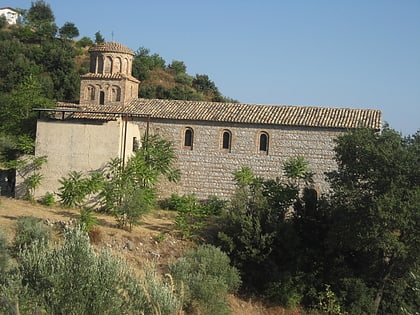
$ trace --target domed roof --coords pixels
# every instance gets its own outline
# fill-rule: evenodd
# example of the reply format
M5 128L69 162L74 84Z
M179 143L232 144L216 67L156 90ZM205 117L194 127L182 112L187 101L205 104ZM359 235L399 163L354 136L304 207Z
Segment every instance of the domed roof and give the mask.
M134 51L127 47L119 43L113 42L106 42L104 43L96 44L90 48L89 47L89 52L111 52L124 53L132 55L136 54L134 52Z

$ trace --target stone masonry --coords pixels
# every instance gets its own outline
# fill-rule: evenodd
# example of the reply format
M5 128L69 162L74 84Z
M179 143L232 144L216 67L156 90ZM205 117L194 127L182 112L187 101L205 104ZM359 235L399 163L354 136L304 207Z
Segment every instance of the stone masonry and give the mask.
M366 109L331 108L300 106L244 104L137 98L139 81L130 75L134 51L120 44L111 42L96 45L89 49L91 57L91 72L81 76L80 104L60 104L45 118L38 119L36 147L36 156L46 155L49 161L43 170L44 180L36 195L41 196L47 192L58 192L58 180L72 171L88 172L102 168L111 158L120 157L124 162L132 155L135 146L147 130L152 134L159 134L173 143L177 157L177 166L181 171L181 181L175 184L162 181L160 188L160 197L169 197L172 193L193 194L202 199L212 195L225 199L231 197L235 187L233 174L243 166L250 167L257 176L274 179L283 177L282 164L292 157L302 157L309 162L309 166L314 173L315 189L326 191L325 173L334 169L334 138L350 129L363 127L379 131L381 127L381 111Z

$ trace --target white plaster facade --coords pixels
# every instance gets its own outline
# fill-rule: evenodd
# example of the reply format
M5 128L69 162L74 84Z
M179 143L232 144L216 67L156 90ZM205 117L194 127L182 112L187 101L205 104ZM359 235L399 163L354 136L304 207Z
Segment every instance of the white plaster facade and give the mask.
M13 25L17 24L19 17L19 13L15 10L9 7L3 7L5 8L0 8L0 16L4 16L5 17L8 24Z

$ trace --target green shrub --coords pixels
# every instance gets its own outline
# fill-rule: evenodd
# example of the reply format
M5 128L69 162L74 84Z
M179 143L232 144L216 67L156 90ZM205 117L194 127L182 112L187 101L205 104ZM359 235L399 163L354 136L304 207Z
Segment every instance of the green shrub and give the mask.
M83 207L80 211L79 222L81 223L82 227L85 232L89 233L92 229L97 223L96 215L95 214L94 210L90 207Z
M46 225L41 219L33 217L20 217L17 221L16 236L15 234L14 244L17 249L31 244L36 241L44 243L48 243L51 237L51 228Z
M127 187L121 201L120 205L116 206L113 213L116 218L119 227L124 228L128 226L130 232L133 225L138 225L140 220L142 216L150 211L155 206L156 196L156 190L151 188L143 187Z
M61 247L51 247L41 242L37 242L21 251L19 257L20 265L14 277L17 281L10 281L5 285L0 287L0 294L8 301L13 301L18 296L21 310L25 308L25 313L31 314L35 312L50 314L177 314L180 308L180 302L174 294L171 286L163 282L154 271L147 270L144 277L138 278L123 260L115 257L107 249L97 253L89 243L88 235L80 229L67 229L64 235L64 242ZM15 294L26 292L25 294Z
M101 173L96 172L92 172L89 177L84 175L82 172L73 171L69 173L67 178L62 178L58 181L61 185L58 195L62 204L66 207L80 207L84 205L86 201L87 196L95 193L99 192L103 185L103 181Z
M208 215L215 215L217 216L222 214L224 210L226 210L227 205L227 201L221 199L216 196L209 196L207 200L205 200L203 204L205 211Z
M50 206L54 205L55 201L54 194L50 192L47 192L41 200L41 204L42 204L46 206Z
M271 301L278 303L289 308L295 308L299 306L303 297L302 288L302 284L301 280L299 276L283 275L282 279L274 282L271 282L265 292L265 296Z
M0 279L2 279L5 272L8 270L10 258L8 247L8 241L5 234L1 228L1 225L0 228Z
M202 245L195 249L189 250L180 258L174 263L169 266L170 272L174 278L178 288L184 286L185 306L190 310L195 309L201 314L229 314L230 311L225 298L225 294L235 292L239 287L241 283L239 273L236 268L230 266L230 258L218 248L211 245Z
M169 204L170 208L172 208L177 211L177 215L175 221L176 226L182 233L185 237L191 239L197 237L199 231L204 227L206 215L205 208L198 202L197 198L193 195L183 195L185 196L172 195Z

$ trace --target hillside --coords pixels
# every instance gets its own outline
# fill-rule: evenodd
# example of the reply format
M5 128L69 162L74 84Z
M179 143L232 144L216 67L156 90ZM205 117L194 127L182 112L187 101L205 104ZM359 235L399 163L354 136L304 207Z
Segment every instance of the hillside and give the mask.
M116 227L114 217L98 213L98 220L97 233L93 243L97 248L104 247L110 248L114 254L125 258L135 270L140 271L148 262L152 262L159 268L162 273L166 271L167 264L180 257L185 249L195 245L190 242L182 239L174 226L175 211L156 210L143 218L141 225L133 227L132 233ZM4 229L9 239L13 238L16 221L19 217L32 216L43 219L51 225L61 226L75 220L80 213L75 209L66 209L59 207L46 207L36 203L1 197L0 202L0 228ZM287 315L300 314L296 311L286 310L280 307L268 307L261 302L250 299L242 299L236 296L229 296L228 300L234 315L252 314L259 315L267 315L282 314Z

